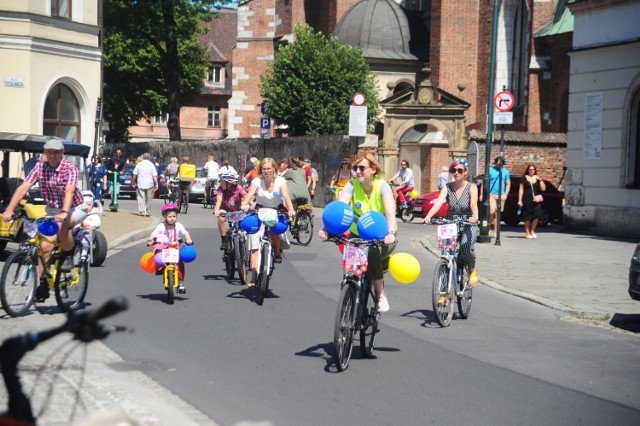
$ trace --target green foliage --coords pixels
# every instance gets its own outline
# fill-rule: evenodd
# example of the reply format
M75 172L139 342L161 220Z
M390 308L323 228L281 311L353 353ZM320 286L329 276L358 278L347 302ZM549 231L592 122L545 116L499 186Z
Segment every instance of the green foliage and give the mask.
M261 79L260 87L261 95L267 104L267 113L278 125L287 125L291 136L331 134L348 134L349 110L355 92L361 92L367 97L368 123L371 129L380 112L379 100L374 79L360 49L340 43L336 37L326 38L320 33L315 33L311 27L297 24L295 32L296 41L281 48Z
M229 2L229 0L104 0L104 116L110 127L109 137L113 140L122 140L128 137L128 127L134 125L138 120L167 112L178 116L173 124L179 127L179 114L180 104L199 92L208 62L208 55L197 38L208 30L201 22L214 19L214 9Z

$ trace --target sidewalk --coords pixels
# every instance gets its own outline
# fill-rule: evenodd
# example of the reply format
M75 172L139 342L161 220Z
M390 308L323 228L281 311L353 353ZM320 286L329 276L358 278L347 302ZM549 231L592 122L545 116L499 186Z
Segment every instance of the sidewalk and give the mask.
M23 369L21 376L26 393L31 392L34 382L38 383L37 392L31 397L34 413L38 418L38 425L67 425L72 424L80 426L97 425L215 425L212 420L141 372L117 367L124 364L121 357L99 341L88 345L85 363L82 348L73 351L62 361L61 355L51 358L52 354L67 354L70 346L67 335L55 338L26 355L20 365ZM107 239L110 251L130 242L137 241L149 235L160 219L153 217L142 217L130 211L122 210L114 213L105 208L100 230ZM53 294L47 302L31 309L32 314L19 318L10 318L0 311L0 340L30 331L47 329L63 323L65 316L59 315ZM42 416L38 415L51 383L53 387L53 394L48 403L48 408ZM0 388L0 411L5 411L7 404L6 391L3 384ZM52 371L58 364L62 364L62 370ZM74 418L69 420L75 406L77 412ZM50 315L50 307L57 313ZM79 403L75 396L79 391ZM45 374L38 373L42 368Z
M632 300L628 294L628 277L630 260L637 241L564 232L558 225L537 229L538 239L525 239L523 228L506 227L501 230L499 246L495 244L495 238L489 243L476 243L477 266L480 283L494 288L564 312L574 317L602 325L609 323L613 326L640 333L640 302ZM423 246L433 253L438 254L437 239L434 235L421 239Z

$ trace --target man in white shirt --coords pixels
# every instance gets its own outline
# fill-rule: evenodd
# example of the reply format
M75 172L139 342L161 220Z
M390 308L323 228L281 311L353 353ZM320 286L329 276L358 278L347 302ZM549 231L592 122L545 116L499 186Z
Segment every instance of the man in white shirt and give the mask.
M153 192L153 191L158 189L157 170L155 166L150 160L150 154L145 152L142 156L143 160L136 165L133 172L131 184L136 190L139 211L137 215L144 216L151 216L150 211L150 204Z
M407 207L406 202L405 195L407 192L411 192L414 188L414 178L412 170L408 166L408 161L402 159L401 164L401 169L388 181L390 182L398 178L402 181L396 190L397 197L403 208Z
M209 196L211 186L215 188L215 187L219 178L219 171L220 167L218 163L214 161L214 157L211 153L207 157L207 161L203 168L204 173L206 173L207 181L206 180L204 199L204 204L212 204L214 200L209 200L208 196Z

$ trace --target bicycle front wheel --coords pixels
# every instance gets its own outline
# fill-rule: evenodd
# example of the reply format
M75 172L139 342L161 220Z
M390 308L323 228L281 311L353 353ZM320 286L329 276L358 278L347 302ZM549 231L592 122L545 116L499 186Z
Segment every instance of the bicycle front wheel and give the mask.
M82 261L79 265L75 266L68 272L64 272L58 269L56 276L56 280L54 289L56 301L61 311L65 312L77 310L81 307L85 298L88 288L88 281L89 277L87 261Z
M333 359L338 371L343 371L347 369L350 359L352 350L354 327L355 290L353 285L347 283L342 286L340 297L339 296L335 320L334 331L334 346Z
M368 358L372 356L376 335L378 331L378 318L377 305L374 291L370 283L367 286L367 293L363 301L362 312L360 335L360 347L363 357Z
M458 272L461 276L461 284L465 287L464 291L457 295L457 299L458 311L462 319L467 319L470 313L472 301L472 288L467 286L469 279L469 270L466 265L458 269Z
M270 267L270 263L269 259L270 253L271 248L269 244L263 244L261 248L260 258L261 258L259 275L258 278L258 296L256 301L258 305L262 305L265 298L267 294L269 283Z
M18 250L10 255L4 264L0 278L0 300L5 311L12 317L16 317L25 315L34 301L38 282L37 266L29 254L23 250Z
M227 275L227 279L233 279L235 273L236 263L234 247L230 246L234 243L228 241L227 247L224 252L224 257L225 267Z
M439 259L435 269L432 285L432 302L433 310L436 320L441 327L446 327L450 325L453 313L453 290L449 288L448 282L449 278L449 269L448 262L444 259Z
M165 280L168 299L167 298L168 304L173 304L175 298L174 294L176 283L176 276L175 272L177 272L172 268L166 268L165 271Z
M313 223L310 213L305 212L300 214L297 221L297 231L295 236L297 241L301 244L307 246L311 242L313 234Z
M246 284L247 272L246 264L244 260L245 254L245 240L236 234L233 238L234 255L236 263L238 273L238 277L243 285Z

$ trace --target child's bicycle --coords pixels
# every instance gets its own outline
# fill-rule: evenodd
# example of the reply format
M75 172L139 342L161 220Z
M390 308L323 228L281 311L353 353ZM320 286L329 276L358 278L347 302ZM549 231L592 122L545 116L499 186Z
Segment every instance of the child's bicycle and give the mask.
M246 236L244 231L240 230L238 226L238 221L242 220L246 215L243 211L227 212L221 211L220 214L225 216L227 220L226 246L223 255L223 260L227 274L227 279L232 279L237 269L238 277L243 285L246 284L247 273L249 261Z
M81 241L76 240L73 257L73 267L63 267L65 256L59 242L43 235L40 228L56 227L53 217L49 216L41 219L33 220L28 218L26 212L23 208L18 208L13 219L21 219L23 224L23 236L19 248L8 257L3 267L0 277L0 300L5 311L12 317L24 316L36 299L40 273L43 274L47 285L46 293L38 296L48 297L49 291L53 288L57 304L63 312L75 310L81 307L87 293L89 277L89 258L90 242L86 241L84 247ZM54 245L48 267L41 244L44 240ZM49 233L55 235L58 231Z
M432 288L432 306L438 324L442 327L449 327L453 314L453 296L456 296L459 316L463 319L467 319L470 313L472 301L472 288L468 286L469 276L469 267L459 259L460 245L465 227L476 225L463 220L433 219L432 224L438 224L438 240L441 251L440 257L435 267Z
M178 264L180 261L180 246L183 240L164 242L159 242L154 238L153 244L154 244L161 254L163 266L158 269L156 274L163 274L163 286L167 292L167 300L168 304L174 304L175 293L180 293L180 276Z
M117 297L110 300L100 307L94 310L87 310L80 313L71 312L65 323L60 326L38 332L34 332L7 338L0 347L0 367L8 395L8 411L0 414L0 425L35 425L37 420L32 408L29 396L23 391L20 379L18 366L24 355L28 352L35 349L39 344L62 333L68 332L73 334L73 339L84 343L105 339L112 331L123 331L127 327L105 327L100 321L128 308L128 301L123 297ZM71 417L68 424L73 422ZM76 413L74 408L72 415Z

